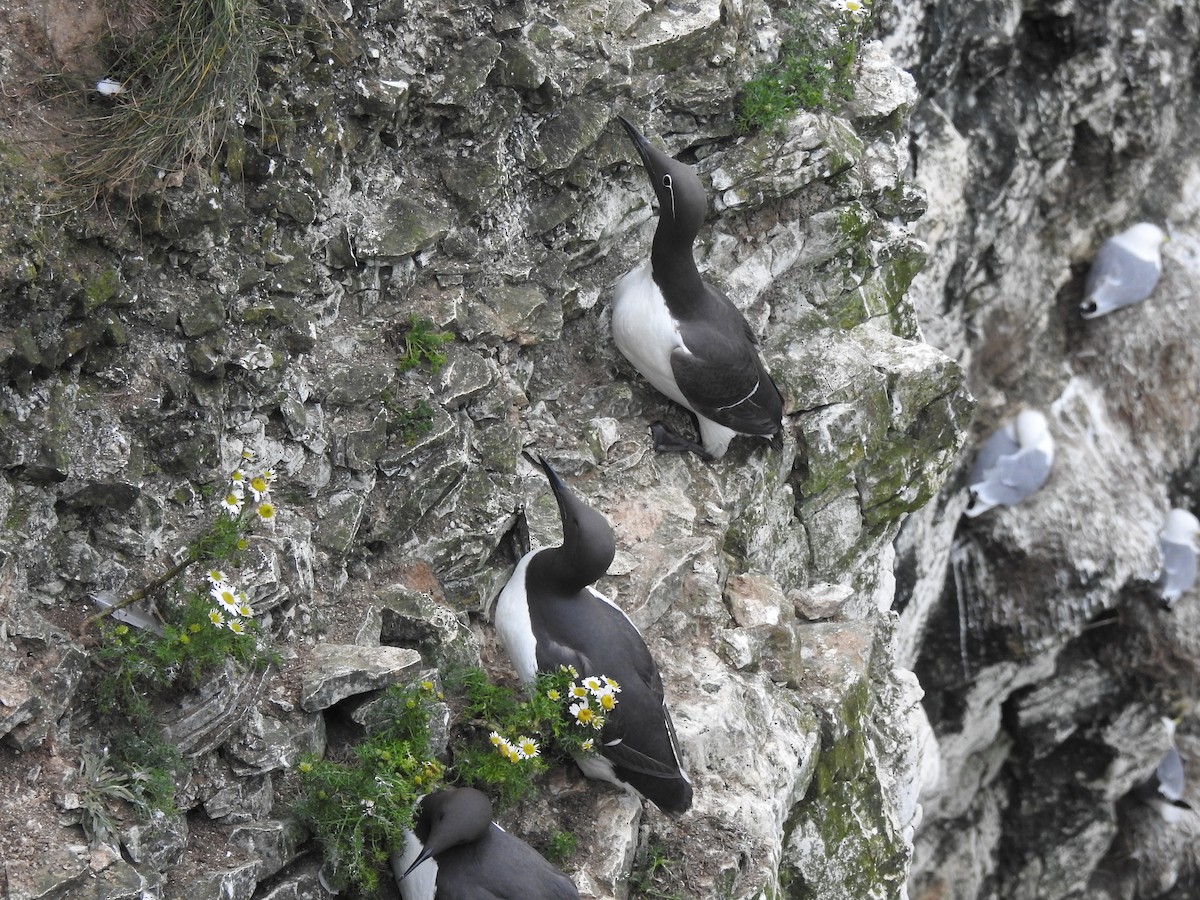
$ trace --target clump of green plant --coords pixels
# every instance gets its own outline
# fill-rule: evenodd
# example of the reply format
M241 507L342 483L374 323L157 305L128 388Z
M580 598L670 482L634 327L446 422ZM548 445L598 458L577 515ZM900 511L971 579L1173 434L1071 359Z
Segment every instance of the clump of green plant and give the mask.
M682 900L682 894L670 889L679 884L679 880L673 868L678 862L668 857L666 847L660 843L650 843L642 855L629 878L630 893L632 898L653 898L653 900Z
M595 752L595 743L606 717L617 705L620 685L612 678L592 677L580 679L574 667L560 667L556 672L540 674L526 698L509 688L491 683L481 669L468 669L455 679L463 695L463 727L453 749L456 780L488 791L501 806L511 805L526 796L532 788L531 776L545 768L545 748L563 757ZM486 733L486 743L480 739Z
M270 494L276 475L270 467L251 475L243 468L253 460L245 454L243 465L234 470L213 522L190 545L182 560L164 573L83 622L83 632L92 624L99 626L99 640L91 653L95 707L114 739L110 751L111 767L117 777L126 779L141 808L174 809L174 773L178 767L178 753L163 740L155 719L153 699L173 689L196 689L210 673L230 659L249 665L266 665L272 658L261 642L258 626L244 590L218 566L234 561L246 546L246 536L257 523L272 523L277 513ZM168 592L157 618L130 607L135 602L158 592ZM177 580L189 566L202 562L209 566L199 585L184 589ZM111 618L120 612L120 622Z
M400 338L404 350L397 363L399 372L405 372L426 365L435 373L446 363L446 355L441 349L455 339L453 333L438 331L431 321L412 315Z
M801 108L818 109L831 107L852 97L854 89L852 73L870 16L870 0L825 0L824 4L810 9L806 15L792 12L783 16L792 31L782 44L779 60L761 72L744 86L739 96L737 122L738 129L743 132L769 127Z
M578 849L578 837L571 832L556 829L551 834L542 849L542 855L549 861L556 864L560 864L574 856Z
M81 817L81 824L92 848L105 844L115 844L120 829L111 812L111 807L118 802L128 803L143 814L147 809L139 783L144 782L150 777L144 770L138 769L121 771L108 765L106 755L86 752L81 754L79 766L72 785Z
M388 412L387 431L389 436L398 436L404 444L410 444L431 431L433 424L434 410L425 400L418 400L411 408L400 405L390 393L383 396L383 403Z
M235 125L256 93L258 59L268 25L255 0L155 0L149 3L111 5L106 38L108 70L103 80L90 82L78 94L89 99L100 93L109 101L102 106L89 104L90 113L72 142L63 181L68 193L89 202L124 189L135 197L163 174L181 171L190 160L205 165L231 126Z
M426 681L412 687L394 686L385 691L371 716L374 727L364 741L353 748L353 758L344 762L307 756L297 765L305 796L296 809L324 847L327 867L336 882L373 894L378 888L380 873L386 865L390 853L403 847L405 829L411 827L415 803L421 795L437 788L444 776L443 766L433 757L429 743L429 713L438 696L432 682Z

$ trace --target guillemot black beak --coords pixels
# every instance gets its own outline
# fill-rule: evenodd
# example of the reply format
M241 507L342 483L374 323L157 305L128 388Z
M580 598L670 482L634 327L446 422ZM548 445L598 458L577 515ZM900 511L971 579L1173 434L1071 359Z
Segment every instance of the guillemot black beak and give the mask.
M648 174L652 179L660 167L656 165L655 154L663 152L655 148L643 134L625 117L618 115L617 118L623 126L639 155Z
M410 873L422 863L428 859L433 855L430 849L426 848L403 873L398 880L402 880L407 877Z
M579 502L547 460L539 454L537 461L546 475L560 509L560 513L565 516L567 512L567 508L572 501Z

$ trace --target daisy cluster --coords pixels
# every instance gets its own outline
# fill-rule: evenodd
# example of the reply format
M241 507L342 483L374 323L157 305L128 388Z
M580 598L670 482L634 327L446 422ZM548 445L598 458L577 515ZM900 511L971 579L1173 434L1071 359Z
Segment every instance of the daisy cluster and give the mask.
M615 708L617 702L616 695L620 690L620 686L615 680L608 677L589 676L578 682L572 683L569 689L569 714L578 724L599 730L605 724L605 716Z
M606 676L589 676L581 679L573 667L561 667L558 673L539 676L539 686L532 703L540 711L534 714L533 726L536 733L547 729L562 750L589 752L595 749L595 738L590 736L581 740L578 733L590 734L604 727L607 715L615 709L620 686L617 681ZM514 764L540 756L538 741L523 735L513 742L494 730L488 738L500 755Z
M265 468L256 474L250 474L246 468L254 462L254 452L246 450L242 452L243 464L233 471L230 476L230 485L220 504L223 512L233 518L239 517L246 507L246 498L249 493L252 511L264 522L273 522L276 515L276 509L270 497L270 489L278 476L272 467Z
M209 571L206 576L209 586L209 594L216 605L209 611L209 620L215 628L227 628L235 634L246 634L246 621L254 615L243 591L221 571L215 569Z
M531 738L523 735L518 738L516 742L511 742L493 730L488 738L501 755L513 763L518 763L525 760L537 757L540 752L539 744Z

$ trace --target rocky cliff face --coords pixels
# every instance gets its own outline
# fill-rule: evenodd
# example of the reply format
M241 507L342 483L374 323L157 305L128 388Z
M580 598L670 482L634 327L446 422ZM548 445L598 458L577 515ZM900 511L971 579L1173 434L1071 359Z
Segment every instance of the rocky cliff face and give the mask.
M916 667L938 738L943 777L930 794L914 854L913 897L1186 897L1196 892L1195 819L1168 826L1129 793L1153 771L1167 744L1160 716L1182 717L1180 744L1190 773L1195 771L1196 598L1166 614L1149 588L1159 569L1158 533L1168 506L1196 507L1199 274L1197 264L1200 167L1195 156L1198 11L1186 3L985 3L955 9L948 4L900 4L888 17L889 48L916 77L922 96L913 113L912 171L930 204L916 231L935 249L911 291L926 339L961 363L980 408L972 436L978 438L1026 405L1047 411L1059 450L1047 487L1020 507L961 522L962 474L972 455L974 439L943 495L908 521L897 545L900 660ZM1076 313L1087 263L1102 240L1136 221L1154 221L1171 231L1159 289L1144 305L1085 323Z
M889 47L867 42L858 54L852 99L744 136L735 129L735 97L748 78L778 56L794 15L778 3L459 4L430 1L321 8L298 2L263 6L282 37L263 48L257 94L204 172L167 172L136 200L134 222L100 211L51 216L43 145L61 143L74 111L22 92L3 128L0 551L0 794L4 872L10 897L321 898L319 853L291 813L301 752L345 753L356 707L381 686L439 666L478 662L505 678L488 615L524 525L538 546L560 538L550 493L519 451L541 451L615 528L618 558L600 586L629 612L661 664L697 805L675 820L562 767L503 822L536 843L557 828L576 834L580 849L563 864L587 898L628 897L648 855L668 861L663 886L680 897L875 897L920 896L1145 896L1195 877L1176 852L1188 832L1164 829L1125 796L1165 747L1159 715L1188 713L1194 692L1193 603L1165 618L1147 599L1160 513L1195 496L1196 166L1191 154L1197 13L1183 4L920 4L879 11ZM277 470L278 522L253 536L239 573L280 664L254 678L230 667L157 710L187 761L177 787L178 815L119 822L118 837L86 847L78 763L106 746L87 701L97 646L78 634L94 591L127 592L164 571L215 511L214 494L246 449ZM696 251L702 270L744 309L789 406L782 441L739 440L720 464L653 454L645 423L660 417L691 427L614 352L607 321L613 281L646 255L654 220L644 177L612 116L620 111L700 172L713 202ZM1061 450L1050 485L1026 506L958 526L964 495L951 473L973 412L967 388L981 400L980 430L1023 403L1048 409ZM1086 258L1102 237L1136 218L1170 222L1177 237L1152 303L1083 326L1073 313ZM86 52L8 11L4 81L30 81L29 60L64 59L89 76ZM413 315L455 334L442 369L401 367Z
M678 820L561 768L505 823L536 840L558 827L576 834L580 850L564 864L586 897L627 897L634 860L655 848L679 897L897 897L907 877L924 722L918 685L894 653L892 547L901 519L937 494L971 413L958 365L922 341L906 288L926 256L907 225L922 209L902 180L913 83L874 42L861 48L853 100L744 137L735 133L734 97L787 33L781 10L762 3L449 5L438 2L269 6L286 39L265 48L256 103L227 137L209 173L171 174L135 201L135 222L82 213L55 219L41 206L44 178L24 139L41 136L34 118L18 118L5 145L4 338L0 720L6 817L18 826L3 843L9 896L320 897L317 852L290 815L299 752L345 753L349 711L372 690L432 666L477 661L502 678L488 607L511 568L507 539L524 520L536 545L560 539L546 485L519 455L525 446L544 454L617 531L618 559L600 586L626 609L659 659L697 800ZM213 495L247 449L278 472L276 525L255 535L239 575L282 665L250 680L231 670L161 714L186 760L174 817L120 827L119 843L82 849L76 759L104 750L85 702L95 645L76 634L94 591L126 592L162 572L215 510ZM788 404L786 434L772 445L743 438L720 464L652 453L645 425L659 417L691 427L614 352L607 319L613 281L647 255L654 217L644 176L613 117L619 111L696 167L712 194L711 212L697 248L700 267L744 308ZM401 370L406 328L414 315L456 335L443 368Z

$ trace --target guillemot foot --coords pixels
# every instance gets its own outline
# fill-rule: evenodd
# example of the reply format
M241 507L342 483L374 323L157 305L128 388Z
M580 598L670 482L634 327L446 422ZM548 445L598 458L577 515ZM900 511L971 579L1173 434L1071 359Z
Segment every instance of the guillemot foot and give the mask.
M655 451L662 452L682 453L691 452L706 460L711 460L712 456L703 446L674 432L664 422L660 420L651 423L650 427Z

